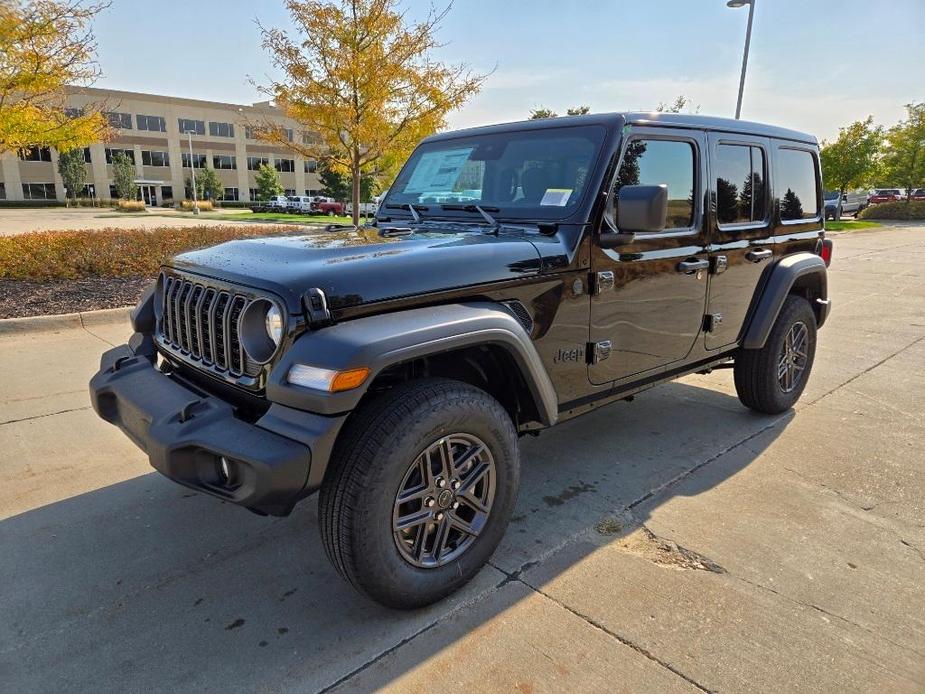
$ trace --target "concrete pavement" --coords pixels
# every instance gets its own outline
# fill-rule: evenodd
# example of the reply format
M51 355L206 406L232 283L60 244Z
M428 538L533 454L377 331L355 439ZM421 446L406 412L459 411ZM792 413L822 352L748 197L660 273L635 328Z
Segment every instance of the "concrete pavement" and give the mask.
M0 338L0 679L11 692L164 690L359 691L731 691L920 692L925 690L925 353L925 226L839 234L830 275L834 311L820 338L814 373L796 410L778 417L757 416L738 405L729 371L691 376L523 441L523 484L515 517L491 564L460 594L427 610L397 614L367 602L341 582L323 556L312 499L285 520L260 518L177 486L151 472L141 452L89 410L85 386L103 348L126 339L127 325L106 325Z
M204 213L199 217L180 214L165 208L154 208L148 213L118 213L109 208L70 208L53 207L49 208L10 208L0 209L0 236L20 234L32 231L95 230L108 228L127 229L148 229L160 227L178 227L212 226L216 225L227 226L248 223L244 221L209 219L209 213ZM238 210L222 210L222 214L235 214Z

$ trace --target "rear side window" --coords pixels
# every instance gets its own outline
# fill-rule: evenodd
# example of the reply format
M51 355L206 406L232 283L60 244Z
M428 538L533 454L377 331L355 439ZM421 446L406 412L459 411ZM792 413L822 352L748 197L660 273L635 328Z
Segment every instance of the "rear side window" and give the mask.
M780 213L782 221L812 219L818 217L819 207L817 192L816 165L814 157L809 151L782 148L778 152L778 167L775 180L779 182L780 198Z
M625 185L657 185L666 184L668 188L668 202L667 229L687 228L693 224L694 212L695 159L693 146L690 142L650 139L638 139L630 142L625 152L611 198L616 206L620 188Z
M766 201L765 158L764 151L757 146L722 144L717 146L715 159L717 220L720 225L760 222L766 218Z

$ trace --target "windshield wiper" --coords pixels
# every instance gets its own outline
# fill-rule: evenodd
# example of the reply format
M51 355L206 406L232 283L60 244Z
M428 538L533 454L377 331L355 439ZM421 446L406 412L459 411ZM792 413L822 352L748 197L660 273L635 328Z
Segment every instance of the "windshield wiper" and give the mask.
M390 204L386 205L386 208L391 209L397 209L408 210L416 223L421 223L422 218L418 211L427 211L430 209L426 206L407 203L401 204Z
M473 204L460 205L458 204L444 204L440 206L442 210L477 212L491 225L493 230L496 231L500 228L500 223L488 212L499 212L501 208L489 206L481 206Z

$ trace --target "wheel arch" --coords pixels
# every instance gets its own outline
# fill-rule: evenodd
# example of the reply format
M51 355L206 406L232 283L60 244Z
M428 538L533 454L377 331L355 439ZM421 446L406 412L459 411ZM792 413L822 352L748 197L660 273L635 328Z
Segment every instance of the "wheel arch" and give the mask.
M816 317L817 327L822 327L828 313L827 269L824 261L820 256L807 252L801 252L785 257L774 266L762 293L756 304L743 339L742 346L747 349L760 349L764 345L788 295L794 294L804 297L809 303Z
M481 387L501 402L517 422L517 416L534 417L545 426L555 425L558 415L558 401L553 385L528 334L507 307L491 302L474 302L414 309L353 320L302 335L283 356L268 378L267 396L271 401L320 414L338 414L354 410L368 393L388 388L391 383L419 375L451 377ZM372 372L362 386L349 391L329 393L292 385L286 379L293 364L305 364L333 370L367 367Z

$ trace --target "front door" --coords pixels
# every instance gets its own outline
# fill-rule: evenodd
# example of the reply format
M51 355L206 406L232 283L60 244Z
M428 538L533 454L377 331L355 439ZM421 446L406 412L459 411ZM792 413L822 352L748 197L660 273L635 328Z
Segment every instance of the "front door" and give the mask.
M156 186L152 185L140 185L139 188L141 197L147 206L156 206L157 204Z
M751 301L765 269L773 263L768 179L770 142L765 138L711 132L708 139L711 152L711 187L714 204L710 220L712 230L710 251L712 271L706 321L705 345L708 350L720 349L735 344L745 321Z
M668 185L669 207L666 229L662 232L637 234L634 242L616 249L603 249L595 242L591 262L595 280L591 306L590 337L592 344L610 345L609 356L606 349L591 350L590 381L597 385L659 371L687 357L701 332L706 301L708 270L704 215L704 183L706 179L705 136L701 131L654 128L633 128L623 140L621 161L608 195L609 202L603 223L605 229L615 228L617 192L622 185Z

